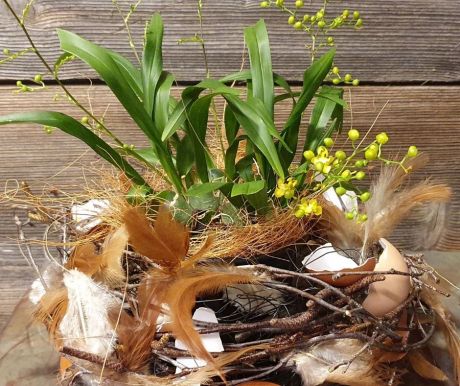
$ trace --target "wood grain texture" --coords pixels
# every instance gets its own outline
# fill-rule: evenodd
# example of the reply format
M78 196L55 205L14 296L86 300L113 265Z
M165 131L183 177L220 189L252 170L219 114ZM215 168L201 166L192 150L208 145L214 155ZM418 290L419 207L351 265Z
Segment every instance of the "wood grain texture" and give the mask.
M335 37L339 50L336 63L345 71L350 72L363 81L392 83L397 82L460 82L460 46L457 41L460 31L460 0L369 0L365 2L357 0L332 2L331 9L340 13L344 8L361 10L365 23L365 28L357 32L352 29L340 30ZM258 0L234 0L216 1L206 0L204 12L204 34L207 44L211 73L217 77L239 69L243 50L243 28L262 17L266 19L270 34L274 66L276 71L294 81L299 81L309 61L305 48L306 36L302 33L294 33L291 27L287 25L287 17L276 9L260 9ZM56 28L67 29L122 53L134 61L119 14L114 10L111 0L76 0L71 2L58 0L36 0L28 20L31 34L47 59L53 64L59 53ZM166 27L164 48L165 56L165 67L173 72L179 81L194 81L204 76L203 60L200 47L192 44L178 45L178 38L193 36L198 30L196 11L196 1L188 0L173 1L157 0L145 0L132 19L132 28L135 39L139 46L146 21L154 11L160 11L164 18ZM44 71L37 59L31 54L17 61L0 65L0 80L30 79L36 74ZM15 51L27 48L28 44L4 6L0 4L0 48L8 48ZM94 76L82 62L69 63L61 75L68 79L80 79ZM307 4L302 12L309 13L320 8L322 1L313 0ZM26 0L9 0L19 12ZM125 9L133 1L119 0Z
M391 139L387 146L389 154L403 153L408 145L415 144L423 151L429 152L431 160L427 168L411 177L416 181L431 175L434 180L447 182L454 189L454 198L449 207L446 221L447 229L436 248L443 250L460 249L460 158L455 155L460 147L460 87L453 86L431 87L373 87L354 88L347 92L347 98L352 108L352 114L347 113L345 128L354 127L364 131L370 127L377 115L382 112L372 133L386 131ZM78 192L83 184L94 174L87 168L97 161L97 157L86 149L80 142L58 131L48 136L40 126L20 125L14 126L0 126L0 187L8 186L7 190L14 189L15 181L27 180L36 192L53 187L58 187L69 192ZM13 219L13 211L4 201L0 208L0 324L5 322L9 314L35 275L18 252L16 242L17 234ZM129 143L140 145L144 142L143 137L120 107L117 101L105 86L72 86L71 90L82 101L90 100L92 108L97 115L106 114L107 124ZM29 109L50 109L65 112L79 118L81 113L63 98L53 102L53 97L59 89L51 87L37 94L12 94L13 88L4 86L0 90L0 110L2 114ZM397 245L404 248L414 248L429 226L423 223L427 213L421 210L408 220L392 239ZM25 233L32 238L41 238L44 227L25 227ZM286 103L277 113L277 122L285 120L289 109ZM32 251L40 265L44 262L42 247L36 246ZM302 136L305 136L305 123L302 130ZM175 95L181 91L176 88ZM102 161L95 164L101 166Z

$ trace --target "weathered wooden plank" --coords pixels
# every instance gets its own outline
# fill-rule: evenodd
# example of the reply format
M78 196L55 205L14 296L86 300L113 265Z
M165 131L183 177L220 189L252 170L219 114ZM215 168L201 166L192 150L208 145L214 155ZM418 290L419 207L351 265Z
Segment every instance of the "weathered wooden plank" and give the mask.
M364 81L374 82L455 82L460 80L460 46L457 41L460 30L460 0L420 0L390 1L370 0L364 2L356 0L348 0L341 2L332 2L331 9L361 9L366 28L358 32L350 30L342 31L337 34L336 40L340 49L336 63L345 71L349 71ZM287 24L285 15L274 9L260 9L258 0L229 0L225 1L205 1L204 20L204 34L206 39L211 72L215 77L240 69L243 47L243 28L261 17L266 18L270 33L275 70L292 80L301 81L301 75L309 60L304 45L306 41L303 33L295 33ZM55 28L68 29L129 56L134 60L122 27L121 19L109 0L76 0L71 2L55 0L38 0L34 3L29 20L30 32L47 58L53 63L59 54ZM204 74L203 61L200 48L196 45L177 45L178 38L191 36L198 31L196 12L196 1L177 1L145 0L131 20L135 42L140 43L145 23L153 11L161 11L166 23L165 45L165 67L174 72L178 80L193 81L202 78ZM9 48L15 51L29 47L4 5L0 5L0 48ZM43 72L43 67L31 54L20 60L0 66L0 79L17 79L30 78L37 73ZM82 78L93 75L83 63L70 63L63 74L64 78ZM322 1L314 0L307 2L303 12L312 14L312 10L321 8ZM25 4L25 0L10 1L18 11ZM124 5L135 2L123 0Z
M391 139L388 148L390 153L404 152L411 143L430 154L431 160L426 169L412 176L415 181L427 176L449 183L454 190L454 199L448 211L447 230L435 248L446 250L460 249L460 159L456 153L460 146L460 87L445 86L439 87L367 87L352 88L349 98L352 109L353 127L363 130L369 128L383 106L387 103L375 125L374 132L387 131ZM8 190L13 190L16 181L27 180L35 191L57 186L69 192L78 192L92 173L87 166L98 159L76 140L57 131L47 136L39 126L0 126L0 185L2 189L8 179ZM29 286L34 274L17 250L16 242L17 234L13 219L13 211L0 204L0 325L4 322L23 291ZM72 86L72 92L83 101L90 97L93 111L100 116L106 111L106 123L129 143L141 145L144 139L105 86ZM33 108L58 110L80 117L80 112L63 98L53 102L57 88L51 87L40 94L12 94L13 88L2 86L0 90L0 114ZM399 247L414 248L428 227L422 223L427 214L421 211L408 220L393 239ZM24 232L31 237L41 238L44 227L26 227ZM44 262L42 248L37 246L32 252L40 264ZM287 104L277 114L278 121L284 120L288 112ZM351 113L346 116L346 130L351 126ZM175 90L176 96L181 90ZM302 130L305 136L305 124Z
M460 159L454 155L460 144L460 87L362 87L351 89L348 98L352 108L352 114L347 114L345 127L349 128L352 120L354 127L366 130L381 111L373 132L387 131L391 139L387 147L390 154L401 153L411 144L416 144L421 150L429 153L432 160L424 170L414 175L414 180L430 175L435 179L449 183L455 191L449 222L449 231L437 247L444 249L451 249L460 246L460 206L460 172ZM83 173L82 168L97 160L96 156L76 140L56 131L51 135L46 135L41 127L24 126L0 126L0 182L8 181L8 190L14 189L15 180L28 180L35 189L41 190L45 184L50 187L56 186L74 192L92 172ZM131 120L105 86L73 86L72 90L81 101L91 100L91 109L98 115L105 114L109 126L129 144L142 145L145 139L140 131L134 128ZM82 116L78 109L63 98L53 102L53 97L58 89L53 87L41 92L39 99L37 94L16 95L11 93L12 87L0 87L0 112L5 113L27 109L31 106L36 109L51 109ZM396 237L403 246L414 248L413 238L417 235L413 222ZM15 237L15 231L10 218L1 215L0 228L4 237ZM285 121L290 107L286 102L277 113L277 121Z

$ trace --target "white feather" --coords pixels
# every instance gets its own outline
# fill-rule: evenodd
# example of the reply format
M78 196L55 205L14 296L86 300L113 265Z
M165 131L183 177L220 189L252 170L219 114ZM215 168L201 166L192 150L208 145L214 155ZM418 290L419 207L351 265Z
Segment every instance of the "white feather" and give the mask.
M362 385L369 385L370 373L372 367L369 352L364 352L353 359L355 354L359 352L363 347L363 343L356 340L348 339L337 339L319 344L306 351L299 353L292 359L296 366L296 371L302 378L304 386L313 386L320 385L327 381L346 385L357 384L352 381L359 378ZM353 358L348 368L348 364L334 369L334 367L340 364L345 363ZM377 382L375 385L381 384Z
M98 285L86 275L77 270L72 270L65 273L63 281L68 291L68 306L67 311L60 324L59 330L64 340L63 345L78 349L87 352L103 356L113 351L113 343L116 336L108 317L108 310L114 307L120 306L120 301L109 293L107 289Z

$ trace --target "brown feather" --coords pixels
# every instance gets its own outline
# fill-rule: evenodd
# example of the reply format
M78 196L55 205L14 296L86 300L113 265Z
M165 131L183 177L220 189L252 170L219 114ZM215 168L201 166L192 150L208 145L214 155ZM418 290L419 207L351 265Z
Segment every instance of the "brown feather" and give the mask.
M52 337L56 337L59 325L67 311L68 303L68 295L66 287L56 289L48 290L40 300L34 312L34 318L45 325Z
M188 233L185 227L181 228L177 225L173 225L174 220L170 217L168 218L164 213L160 211L160 220L153 229L149 220L138 208L131 208L126 211L123 216L124 221L129 237L129 242L137 252L149 258L154 262L170 270L177 269L180 265L180 261L185 257L185 253L188 248ZM183 247L187 244L186 248Z
M116 329L119 344L117 350L119 358L124 367L132 371L139 371L144 370L147 365L151 355L151 343L154 339L156 331L156 320L153 320L148 323L135 318L123 311ZM115 328L118 318L119 308L110 311L110 319Z
M112 287L121 286L125 280L125 275L122 263L122 259L124 255L124 252L127 246L128 236L125 226L122 226L108 236L107 236L102 247L102 252L100 256L101 263L98 272L94 275L94 279L104 283Z
M98 271L101 264L101 257L97 255L96 250L96 246L91 242L89 242L84 244L78 245L74 248L67 263L66 262L65 267L69 270L76 269L84 273L89 276L93 275Z
M170 326L171 330L177 339L180 339L195 356L203 359L210 363L214 363L213 358L202 344L199 333L195 330L191 312L195 304L197 296L219 292L229 284L248 283L253 283L258 281L256 277L250 273L241 269L224 266L217 266L219 267L207 268L203 267L189 270L181 273L171 284L165 298L168 303L172 322Z
M417 351L413 351L408 353L408 358L411 365L415 372L424 378L439 381L446 381L449 379L444 372L440 369L431 363L423 356L421 352Z
M388 202L382 202L380 210L373 204L365 207L368 214L368 220L365 224L365 241L366 245L371 245L380 239L389 237L398 224L404 219L413 208L426 202L444 202L449 200L451 195L451 189L447 186L443 184L433 184L427 180L409 188L392 194ZM378 190L377 186L374 190Z
M452 320L451 314L448 312L442 304L437 295L426 289L422 292L423 299L434 311L437 317L436 319L437 325L442 332L447 342L449 353L453 362L453 367L456 383L460 386L460 337L455 324Z
M319 221L319 227L322 231L326 239L334 245L337 249L348 250L357 249L362 246L363 234L362 225L357 223L356 221L351 221L347 219L342 211L330 202L322 201L321 205L323 209L321 217Z

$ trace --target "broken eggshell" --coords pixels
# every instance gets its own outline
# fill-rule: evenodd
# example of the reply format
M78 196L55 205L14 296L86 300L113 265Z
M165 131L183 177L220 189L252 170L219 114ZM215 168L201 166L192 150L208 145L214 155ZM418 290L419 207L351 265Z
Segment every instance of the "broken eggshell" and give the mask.
M364 263L358 266L352 259L342 255L336 251L332 245L328 243L318 248L303 260L303 265L310 272L325 274L316 276L327 283L339 287L349 286L366 275L360 275L359 272L378 271L388 271L393 269L397 271L408 273L409 271L403 257L400 253L390 242L383 238L379 240L383 250L378 259L372 258L367 259ZM409 276L393 274L387 274L384 281L372 283L369 287L369 293L363 303L363 308L375 316L380 317L392 311L396 308L406 299L409 294L411 286ZM356 272L356 275L347 275L335 278L336 272Z
M334 278L337 272L357 272L372 271L376 265L376 258L368 258L363 264L359 265L350 258L338 253L331 243L327 243L319 247L308 256L304 258L303 263L304 267L310 272L317 273L324 273L324 275L316 275L317 278L329 284L339 287L344 287L350 285L364 277L364 275L350 275Z
M392 311L397 307L408 297L411 288L410 277L406 275L390 274L385 276L385 281L372 283L369 287L369 293L363 303L363 307L369 312L375 316L380 317ZM388 271L393 269L401 272L408 273L409 269L401 253L387 240L382 238L379 242L383 250L375 267L374 271Z

